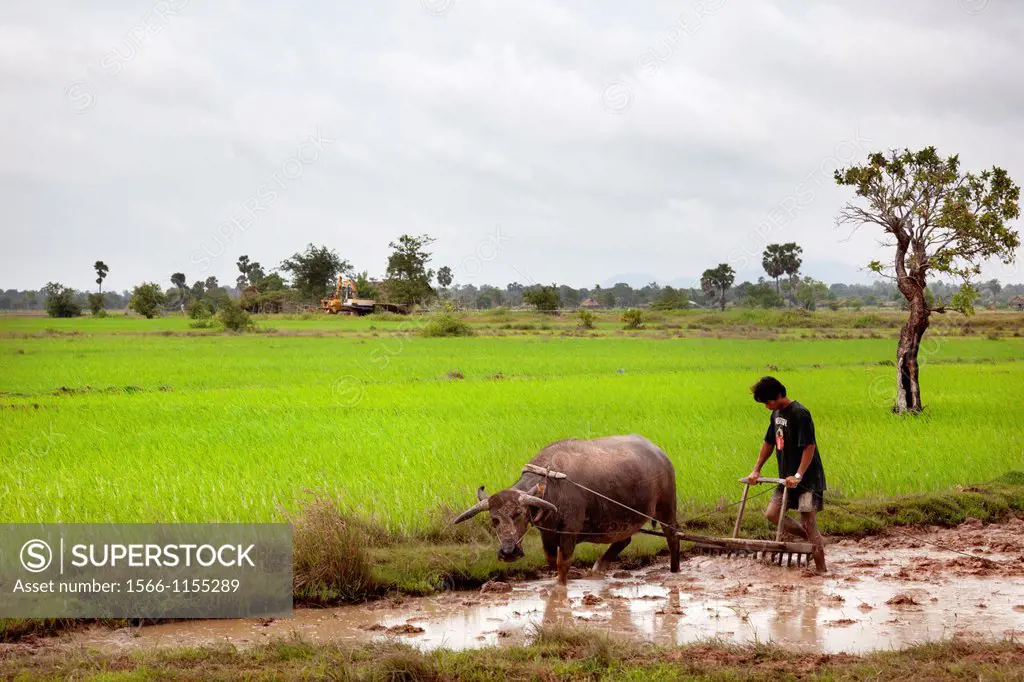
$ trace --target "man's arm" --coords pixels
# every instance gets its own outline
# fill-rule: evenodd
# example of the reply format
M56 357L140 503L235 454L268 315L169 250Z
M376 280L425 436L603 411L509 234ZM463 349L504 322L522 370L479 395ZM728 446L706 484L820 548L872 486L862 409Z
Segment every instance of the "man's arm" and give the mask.
M761 469L774 450L774 445L768 442L764 442L761 447L755 467L747 479L748 483L755 484L761 475Z

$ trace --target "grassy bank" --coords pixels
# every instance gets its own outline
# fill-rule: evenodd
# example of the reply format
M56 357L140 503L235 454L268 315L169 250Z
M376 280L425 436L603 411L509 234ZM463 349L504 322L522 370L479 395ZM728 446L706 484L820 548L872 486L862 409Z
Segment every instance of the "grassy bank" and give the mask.
M659 647L617 640L579 630L539 629L528 647L460 652L440 651L424 654L402 644L382 644L357 648L292 641L263 645L244 651L224 647L159 650L141 653L103 654L84 652L43 652L20 656L16 650L0 657L0 676L17 679L187 680L200 679L300 680L304 679L361 680L734 680L767 680L790 679L842 681L927 679L932 680L1024 680L1024 644L1010 642L990 643L956 640L861 656L805 654L774 646L733 646L713 642L676 647Z

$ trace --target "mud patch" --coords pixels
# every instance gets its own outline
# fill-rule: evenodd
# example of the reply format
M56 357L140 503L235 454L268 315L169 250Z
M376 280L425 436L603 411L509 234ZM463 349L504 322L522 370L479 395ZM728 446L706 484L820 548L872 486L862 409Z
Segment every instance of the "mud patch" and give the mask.
M571 580L565 589L552 579L507 584L499 591L449 592L429 598L411 598L343 608L297 610L293 617L262 623L255 620L189 621L147 626L135 631L95 628L60 638L71 646L114 650L227 643L240 648L297 635L311 641L361 643L394 639L424 650L442 647L456 649L526 643L536 625L586 626L609 634L662 644L681 644L714 637L738 644L769 641L791 648L828 654L898 648L956 636L995 639L1017 636L1024 630L1024 583L1020 558L1024 551L1024 521L1017 519L987 526L972 524L947 531L919 531L920 539L884 535L859 541L845 540L828 546L829 574L817 576L744 558L690 557L674 575L662 563L632 571L617 570L612 577L585 576ZM920 540L965 547L964 551L984 551L991 564L932 548Z

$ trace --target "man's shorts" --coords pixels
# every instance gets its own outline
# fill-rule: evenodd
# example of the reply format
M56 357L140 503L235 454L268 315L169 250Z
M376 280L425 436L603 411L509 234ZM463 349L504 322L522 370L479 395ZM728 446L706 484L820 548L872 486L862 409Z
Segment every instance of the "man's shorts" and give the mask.
M800 488L794 488L789 490L787 497L787 509L802 512L820 512L823 508L823 491L807 491ZM773 504L781 505L784 486L780 484L776 486L772 499Z

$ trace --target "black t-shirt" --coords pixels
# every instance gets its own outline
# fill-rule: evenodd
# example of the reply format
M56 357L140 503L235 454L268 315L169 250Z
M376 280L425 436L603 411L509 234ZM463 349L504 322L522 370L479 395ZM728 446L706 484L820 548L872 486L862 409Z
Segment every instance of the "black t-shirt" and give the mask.
M786 408L772 411L770 424L765 437L765 443L774 445L779 467L779 478L785 478L793 475L798 471L804 448L810 444L815 444L815 452L812 460L800 482L800 488L805 490L820 491L826 490L825 477L821 460L820 446L816 443L814 426L810 411L797 401L792 401Z

